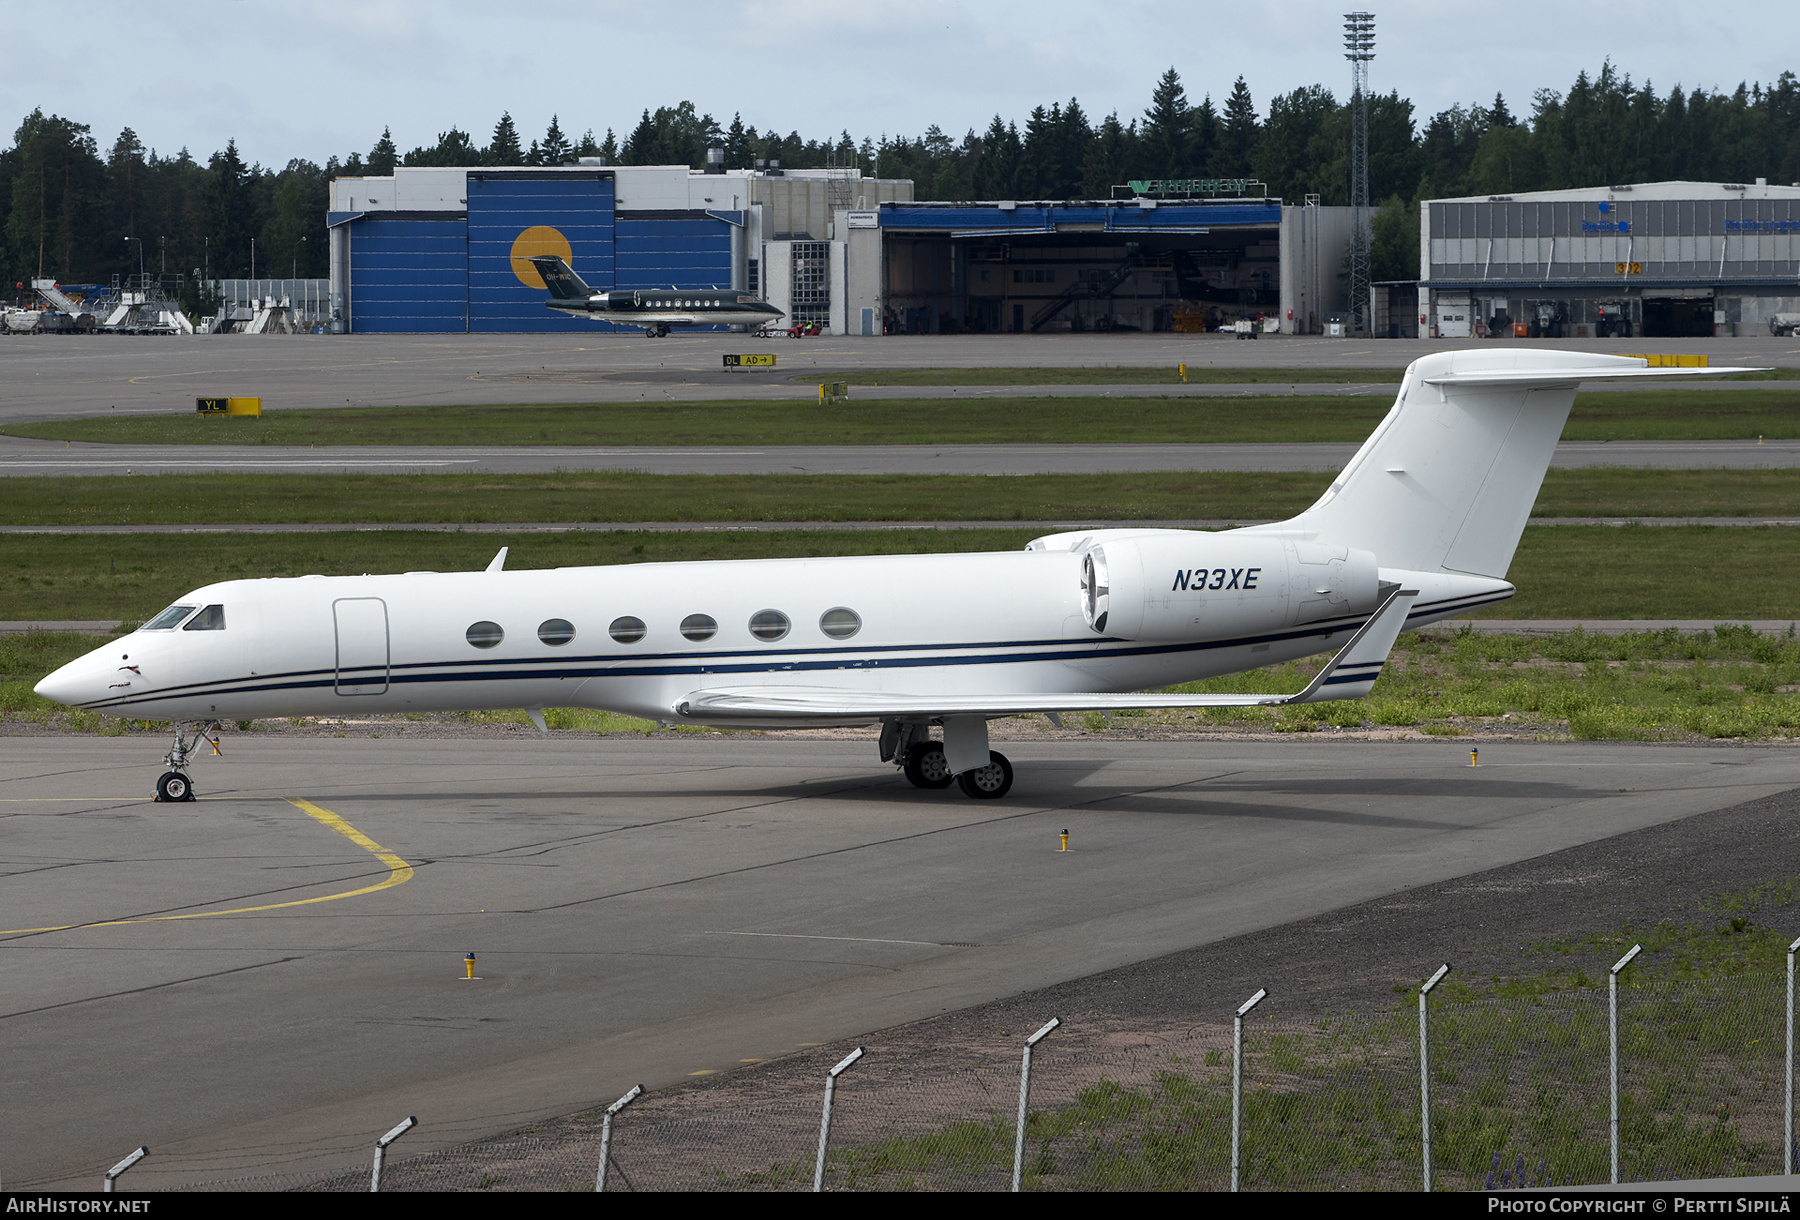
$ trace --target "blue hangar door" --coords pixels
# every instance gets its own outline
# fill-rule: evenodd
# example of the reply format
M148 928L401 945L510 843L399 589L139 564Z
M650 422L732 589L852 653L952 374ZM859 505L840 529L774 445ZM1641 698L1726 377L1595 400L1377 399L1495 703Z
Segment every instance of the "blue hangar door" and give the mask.
M621 288L669 289L729 289L732 285L731 221L742 223L741 212L671 211L624 211L617 213L616 250L617 285Z
M595 291L612 288L615 282L614 181L607 171L556 171L470 172L468 176L468 330L475 332L589 332L613 327L546 309L548 293L528 258L534 255L559 254Z
M346 222L349 226L349 327L355 333L464 332L467 328L467 242L463 216L437 213L370 213Z

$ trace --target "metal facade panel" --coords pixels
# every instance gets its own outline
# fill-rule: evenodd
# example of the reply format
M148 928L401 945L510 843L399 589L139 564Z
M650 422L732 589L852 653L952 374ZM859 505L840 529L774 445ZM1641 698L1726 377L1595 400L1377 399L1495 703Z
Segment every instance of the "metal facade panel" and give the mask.
M623 288L731 288L731 226L723 220L705 215L670 218L637 218L626 212L616 217L616 286Z
M1495 288L1507 281L1629 290L1637 287L1730 284L1753 285L1800 280L1800 200L1784 198L1686 198L1636 199L1621 191L1610 199L1528 201L1431 202L1428 206L1429 279L1441 283L1474 281Z
M488 177L471 174L468 183L468 277L469 330L484 332L588 332L613 326L545 309L546 290L526 284L513 272L512 255L514 243L526 230L541 226L555 229L569 243L571 268L597 291L615 286L614 180L604 177L497 175Z
M462 217L441 221L383 219L379 215L369 215L349 225L350 275L350 329L362 333L460 332L467 328L467 252L466 225Z

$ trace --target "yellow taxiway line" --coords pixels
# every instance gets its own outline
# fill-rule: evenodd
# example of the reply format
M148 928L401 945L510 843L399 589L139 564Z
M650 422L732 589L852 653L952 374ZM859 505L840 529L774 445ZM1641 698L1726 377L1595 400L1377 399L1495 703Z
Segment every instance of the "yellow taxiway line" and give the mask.
M389 874L377 883L350 891L291 901L225 910L130 918L26 929L0 930L0 936L155 922L176 921L245 913L254 913L321 903L364 895L399 885L412 878L415 872L410 864L373 841L339 815L303 799L283 798L318 822L336 832L373 855L389 868Z

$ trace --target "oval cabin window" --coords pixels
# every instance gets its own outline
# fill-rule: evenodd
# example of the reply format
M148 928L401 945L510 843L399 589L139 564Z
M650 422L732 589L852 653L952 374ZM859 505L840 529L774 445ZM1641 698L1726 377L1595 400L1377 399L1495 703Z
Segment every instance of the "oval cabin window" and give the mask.
M541 642L550 646L564 646L574 638L575 632L573 624L566 620L554 618L540 624L537 633Z
M469 644L479 649L491 649L500 644L504 637L504 631L497 623L490 621L481 621L473 624L466 630L466 638Z
M684 638L696 642L702 642L711 639L717 632L717 621L707 614L690 614L680 623L680 631Z
M609 625L609 633L612 639L621 644L633 644L643 639L646 633L646 624L640 619L633 616L620 616Z
M837 607L827 611L821 616L820 627L823 633L834 639L846 639L855 635L860 629L862 621L859 615L849 608Z
M762 641L769 642L780 640L788 634L791 624L788 616L778 610L768 609L756 613L750 620L749 627L753 636Z

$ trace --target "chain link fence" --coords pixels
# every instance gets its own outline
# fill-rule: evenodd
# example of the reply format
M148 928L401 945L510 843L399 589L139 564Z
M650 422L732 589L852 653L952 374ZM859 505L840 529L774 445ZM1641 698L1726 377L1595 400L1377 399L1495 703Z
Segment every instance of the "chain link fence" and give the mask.
M1610 1047L1606 988L1589 984L1559 990L1442 988L1430 995L1432 1186L1452 1191L1602 1183L1610 1180ZM1619 1012L1621 1180L1693 1179L1782 1172L1785 1123L1786 1007L1782 978L1747 973L1727 978L1621 982ZM1157 1040L1083 1039L1067 1025L1035 1047L1020 1178L1026 1191L1225 1190L1231 1182L1231 1024L1226 1020ZM1419 1025L1415 999L1383 1014L1294 1019L1271 1000L1245 1017L1240 1183L1245 1190L1421 1190L1423 1185ZM962 1068L925 1070L873 1047L837 1080L824 1189L1006 1191L1012 1184L1020 1078L1019 1048L1000 1048ZM818 1152L824 1072L791 1074L752 1105L731 1091L677 1090L643 1096L613 1120L607 1190L810 1191ZM389 1155L382 1190L594 1190L603 1118L596 1110L531 1131L408 1158ZM198 1185L196 1189L369 1190L366 1169L317 1180L273 1177Z

